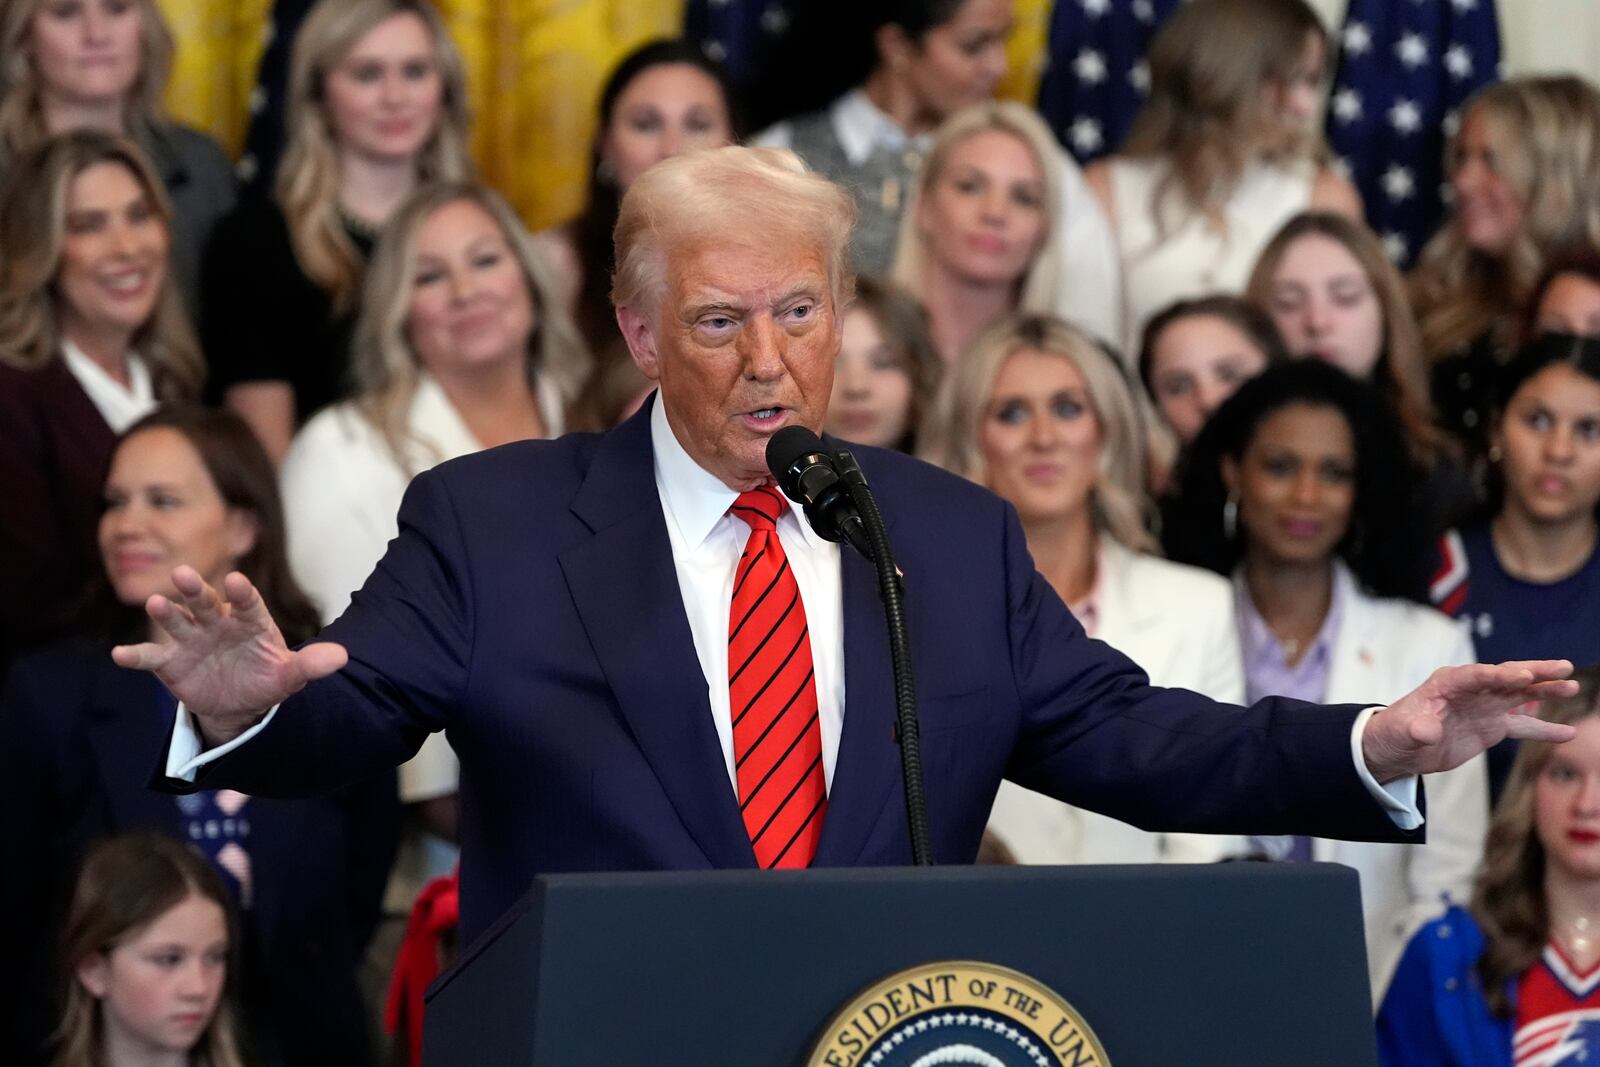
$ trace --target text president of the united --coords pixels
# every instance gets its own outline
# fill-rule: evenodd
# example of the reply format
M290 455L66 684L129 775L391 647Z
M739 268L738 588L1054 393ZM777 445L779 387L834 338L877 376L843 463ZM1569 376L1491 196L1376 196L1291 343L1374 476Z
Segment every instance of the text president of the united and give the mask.
M463 764L462 938L472 940L542 872L909 863L895 736L891 667L871 568L774 506L763 451L783 425L822 426L851 278L846 251L851 198L782 152L728 148L679 156L650 170L628 190L617 227L616 315L636 361L660 390L638 415L611 433L516 444L447 463L414 479L400 512L400 534L344 614L308 647L288 650L246 579L233 573L216 592L180 568L177 601L154 596L147 609L170 637L116 650L117 663L154 670L188 708L175 733L165 773L266 796L314 792L403 762L431 730L445 729ZM1417 775L1458 764L1506 735L1564 739L1570 730L1514 711L1527 701L1573 692L1566 662L1450 667L1382 711L1267 700L1247 709L1218 705L1189 692L1151 688L1137 665L1086 635L1033 567L1012 508L983 490L904 456L860 449L904 574L936 859L971 862L1001 777L1152 829L1405 839L1419 833Z

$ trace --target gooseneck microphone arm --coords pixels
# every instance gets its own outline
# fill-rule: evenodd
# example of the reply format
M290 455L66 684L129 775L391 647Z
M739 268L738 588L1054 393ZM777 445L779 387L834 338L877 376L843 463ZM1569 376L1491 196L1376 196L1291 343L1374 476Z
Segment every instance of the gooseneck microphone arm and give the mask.
M901 752L905 796L914 865L933 866L924 777L920 749L920 729L904 604L902 576L894 561L886 529L863 472L850 452L842 449L835 457L840 476L855 503L871 547L888 628L896 700L896 735Z
M815 531L827 540L847 542L875 566L889 634L896 703L896 735L901 751L903 776L913 860L918 866L931 866L933 861L920 749L920 734L901 577L894 560L884 524L863 472L849 451L830 456L815 433L794 425L777 432L768 443L766 458L778 485L789 498L803 506L805 516Z

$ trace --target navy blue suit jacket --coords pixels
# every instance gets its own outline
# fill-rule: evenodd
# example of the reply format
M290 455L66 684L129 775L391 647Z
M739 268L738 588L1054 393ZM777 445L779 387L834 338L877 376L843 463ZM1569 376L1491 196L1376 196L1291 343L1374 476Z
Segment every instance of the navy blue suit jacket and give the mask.
M753 852L726 772L679 587L654 478L649 406L612 433L515 444L451 461L415 478L400 509L399 535L346 612L323 635L349 649L350 665L287 702L258 737L208 766L200 781L262 794L308 794L405 760L429 730L445 729L462 763L462 938L474 939L543 872L753 867ZM861 448L858 456L881 504L903 573L919 700L934 852L942 864L972 861L1001 777L1152 829L1405 839L1359 781L1348 739L1358 709L1267 700L1248 710L1219 705L1189 692L1154 689L1134 663L1087 636L1034 567L1013 509L985 489L895 453ZM885 626L870 565L841 552L846 689L843 732L815 865L896 865L910 862Z
M88 846L101 837L133 830L151 830L181 839L182 819L175 796L149 788L148 763L161 757L171 733L173 714L153 676L116 667L106 648L86 642L66 642L17 660L0 699L0 836L8 869L0 888L0 1063L24 1065L42 1061L37 1044L56 1024L55 944L79 862ZM248 809L254 906L243 918L241 991L247 1020L254 1024L265 1063L349 1065L370 1062L369 1026L355 975L376 924L399 829L399 804L392 769L384 776L315 800L251 799Z

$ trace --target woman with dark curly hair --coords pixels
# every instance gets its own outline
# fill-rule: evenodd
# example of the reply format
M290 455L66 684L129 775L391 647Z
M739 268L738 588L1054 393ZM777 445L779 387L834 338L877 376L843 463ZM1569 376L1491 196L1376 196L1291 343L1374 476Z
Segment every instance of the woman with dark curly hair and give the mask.
M1247 703L1275 694L1315 702L1385 703L1397 699L1442 666L1474 661L1470 641L1447 618L1419 604L1421 543L1412 507L1404 438L1397 421L1376 392L1331 365L1310 360L1279 364L1246 383L1217 410L1195 443L1178 507L1180 530L1168 530L1172 557L1232 575ZM1372 992L1380 995L1407 934L1440 910L1442 898L1464 899L1480 856L1488 812L1485 765L1481 758L1428 780L1429 843L1419 847L1290 838L1258 841L1263 857L1346 863L1360 873Z
M1577 696L1547 703L1541 717L1577 726L1577 736L1562 745L1530 743L1522 747L1488 833L1482 869L1468 907L1456 906L1417 932L1405 949L1377 1019L1379 1058L1384 1067L1492 1067L1583 1062L1600 1053L1594 1021L1600 1014L1600 923L1595 915L1600 896L1600 667L1590 666L1574 673L1581 686Z

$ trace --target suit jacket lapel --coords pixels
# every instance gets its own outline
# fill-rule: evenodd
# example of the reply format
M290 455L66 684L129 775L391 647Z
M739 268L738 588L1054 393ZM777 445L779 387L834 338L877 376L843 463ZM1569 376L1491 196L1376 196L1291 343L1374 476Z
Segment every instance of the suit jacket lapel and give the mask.
M878 593L874 566L846 547L840 554L844 627L844 650L846 709L828 805L814 866L850 866L857 861L892 791L902 782L895 730L895 703L892 664L884 615Z
M577 610L613 693L635 739L687 829L714 867L754 867L754 856L728 776L686 614L655 481L649 419L652 400L627 422L601 440L584 483L573 500L572 511L594 532L593 537L560 554L559 560Z

